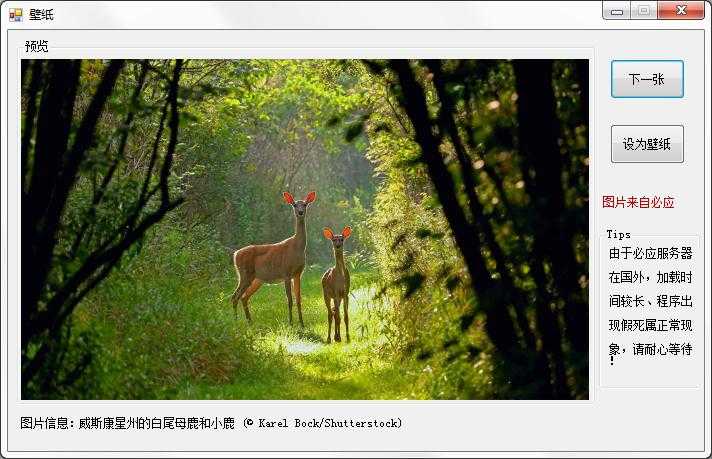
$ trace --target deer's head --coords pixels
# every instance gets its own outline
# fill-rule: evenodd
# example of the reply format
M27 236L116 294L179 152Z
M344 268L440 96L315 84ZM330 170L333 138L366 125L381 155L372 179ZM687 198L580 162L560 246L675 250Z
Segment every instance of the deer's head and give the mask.
M349 225L343 229L341 234L334 234L331 228L324 228L323 233L326 239L329 239L332 243L335 252L339 253L343 251L343 246L344 240L351 236L352 231Z
M316 193L314 191L310 191L303 200L295 200L292 195L288 192L283 192L284 201L292 206L294 210L295 215L298 219L302 219L305 217L309 204L315 201L316 197Z

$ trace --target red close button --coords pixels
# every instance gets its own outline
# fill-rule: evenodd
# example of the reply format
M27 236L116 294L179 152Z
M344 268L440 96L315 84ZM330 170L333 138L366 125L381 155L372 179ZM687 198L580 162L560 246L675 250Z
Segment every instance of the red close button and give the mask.
M658 19L689 19L704 19L704 1L658 1Z

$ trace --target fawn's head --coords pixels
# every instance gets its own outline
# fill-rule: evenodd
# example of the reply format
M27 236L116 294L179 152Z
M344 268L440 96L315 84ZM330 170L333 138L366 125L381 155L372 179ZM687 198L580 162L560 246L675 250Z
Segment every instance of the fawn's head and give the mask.
M343 229L341 234L334 234L330 227L324 228L323 233L326 239L331 240L334 250L337 254L343 251L343 246L344 240L351 236L352 231L350 227L347 226Z
M288 192L283 192L284 201L292 206L294 210L295 215L298 219L302 219L305 217L309 204L315 201L316 197L316 193L314 191L310 191L303 200L295 200L292 195Z

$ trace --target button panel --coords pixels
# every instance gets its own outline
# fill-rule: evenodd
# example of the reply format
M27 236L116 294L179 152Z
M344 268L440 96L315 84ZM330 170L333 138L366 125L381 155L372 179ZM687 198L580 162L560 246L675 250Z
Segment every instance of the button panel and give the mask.
M705 2L700 0L692 1L610 1L604 0L602 3L602 15L605 20L638 20L642 19L677 20L697 20L704 19L705 11Z

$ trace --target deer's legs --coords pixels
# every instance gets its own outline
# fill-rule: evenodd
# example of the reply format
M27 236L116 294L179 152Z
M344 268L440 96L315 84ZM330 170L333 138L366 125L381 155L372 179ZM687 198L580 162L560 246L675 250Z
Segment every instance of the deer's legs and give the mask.
M239 301L239 297L238 294L240 291L241 279L243 278L238 275L238 277L237 284L235 289L231 295L231 301L236 318L237 316L237 302Z
M333 317L331 305L331 300L325 293L324 296L324 301L327 309L328 323L328 331L326 343L331 343L331 330Z
M293 322L292 317L293 302L292 295L292 289L291 282L292 284L292 279L286 279L284 282L286 295L288 300L289 322L290 326Z
M301 271L293 278L296 302L298 313L300 324L304 328L304 324L302 315L301 292Z
M250 275L249 273L243 271L239 271L239 283L232 295L231 298L236 319L237 317L237 309L238 303L243 294L249 287L254 279L254 274ZM246 313L247 320L249 321L250 319L249 313Z
M334 318L334 342L341 342L340 327L340 305L341 299L337 296L334 300L334 306L332 310Z
M242 302L245 315L248 321L251 321L251 316L249 311L248 302L250 298L261 286L263 282L259 279L255 278L249 286L244 292L241 297Z
M343 298L344 304L344 320L346 332L346 341L350 343L349 326L349 321L348 308L349 300L348 293L346 293Z

